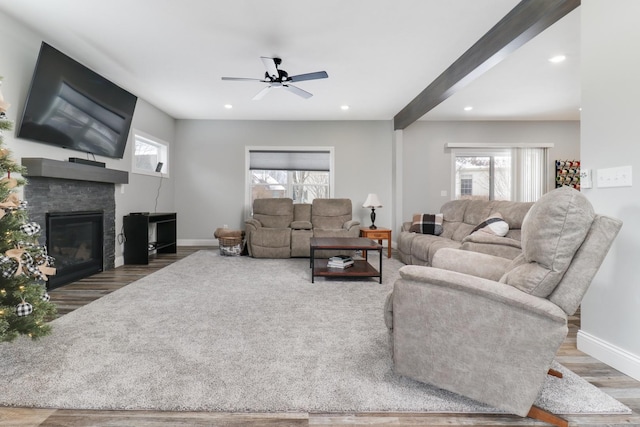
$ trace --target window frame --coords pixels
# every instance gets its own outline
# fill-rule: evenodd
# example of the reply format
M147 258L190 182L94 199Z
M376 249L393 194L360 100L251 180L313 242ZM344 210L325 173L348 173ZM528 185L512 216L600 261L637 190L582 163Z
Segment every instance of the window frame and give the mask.
M245 218L250 218L252 214L252 203L251 199L252 193L252 178L250 166L250 151L276 151L289 152L293 151L297 152L302 151L325 151L329 152L329 197L333 199L335 192L335 150L333 146L245 146ZM288 187L293 186L289 182Z
M490 158L489 169L489 192L488 196L489 200L494 200L495 196L495 157L507 155L511 156L510 147L496 148L480 149L482 148L468 149L453 149L451 158L452 162L452 199L457 200L456 159L458 157L486 157ZM511 185L510 192L510 199L514 199L514 193ZM513 181L513 176L514 172L512 167L511 175L511 181Z
M132 142L131 153L132 173L156 177L160 175L164 178L170 178L170 143L154 136L139 130L133 128L132 133ZM153 170L140 168L136 165L136 145L138 138L142 140L147 144L156 146L160 148L158 162L162 162L163 164L161 172L155 172L155 166Z
M543 194L550 190L549 181L550 166L548 164L550 156L550 150L554 147L554 143L446 143L444 148L450 151L451 176L450 199L456 201L456 157L472 156L481 157L488 157L498 155L507 151L512 152L510 153L512 163L511 172L511 200L519 200L522 196L517 186L522 181L514 161L518 157L513 154L513 149L524 148L545 149L545 163L541 172L543 176L542 193ZM494 174L491 170L490 175Z

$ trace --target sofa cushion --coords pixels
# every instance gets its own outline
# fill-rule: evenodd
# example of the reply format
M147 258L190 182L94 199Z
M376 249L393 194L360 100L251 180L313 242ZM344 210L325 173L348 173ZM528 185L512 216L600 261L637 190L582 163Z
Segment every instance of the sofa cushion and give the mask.
M494 213L479 224L474 228L470 234L478 232L486 233L502 237L506 236L509 230L509 224L505 221L500 213Z
M308 222L310 225L311 219L311 211L312 205L309 203L293 203L294 211L294 216L293 221L297 222L301 221Z
M294 209L292 199L288 198L267 198L263 199L255 199L253 203L253 218L259 221L263 227L272 228L288 228L293 220Z
M410 232L414 232L422 234L427 234L438 235L442 234L443 229L442 225L443 221L443 214L414 214L413 217L412 224L409 230Z
M569 266L575 253L584 240L595 217L591 204L580 192L569 187L561 187L545 194L531 207L523 222L522 231L522 254L513 260L509 269L501 279L501 282L512 285L521 290L536 296L545 298L551 294Z
M314 229L342 229L346 222L352 220L352 204L350 199L325 199L317 198L312 201L311 220Z

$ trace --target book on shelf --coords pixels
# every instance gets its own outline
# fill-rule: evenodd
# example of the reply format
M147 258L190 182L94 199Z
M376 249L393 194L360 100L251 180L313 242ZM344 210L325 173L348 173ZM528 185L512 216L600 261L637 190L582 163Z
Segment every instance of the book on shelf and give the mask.
M342 255L334 256L328 259L327 266L333 268L347 268L353 266L354 260L350 256Z
M349 263L334 263L330 261L327 263L327 267L332 268L336 268L343 269L351 267L354 265L353 261Z
M347 255L336 255L329 258L330 261L342 262L347 261L352 261L352 257Z

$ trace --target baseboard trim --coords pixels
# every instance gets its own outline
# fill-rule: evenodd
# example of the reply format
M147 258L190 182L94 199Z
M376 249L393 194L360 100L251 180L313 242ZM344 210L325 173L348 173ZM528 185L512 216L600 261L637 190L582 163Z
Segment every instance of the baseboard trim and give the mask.
M629 376L640 381L640 357L596 337L579 329L577 336L577 349L595 358Z
M178 239L177 241L177 245L180 246L213 246L217 247L219 246L218 241L217 239Z

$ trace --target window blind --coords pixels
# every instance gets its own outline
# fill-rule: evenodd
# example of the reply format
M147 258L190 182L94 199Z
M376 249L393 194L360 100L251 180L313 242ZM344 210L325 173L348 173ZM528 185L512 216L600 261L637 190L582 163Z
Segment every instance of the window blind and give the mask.
M276 170L299 171L330 171L330 151L295 151L289 150L285 151L277 150L251 150L249 153L249 168L252 170Z

